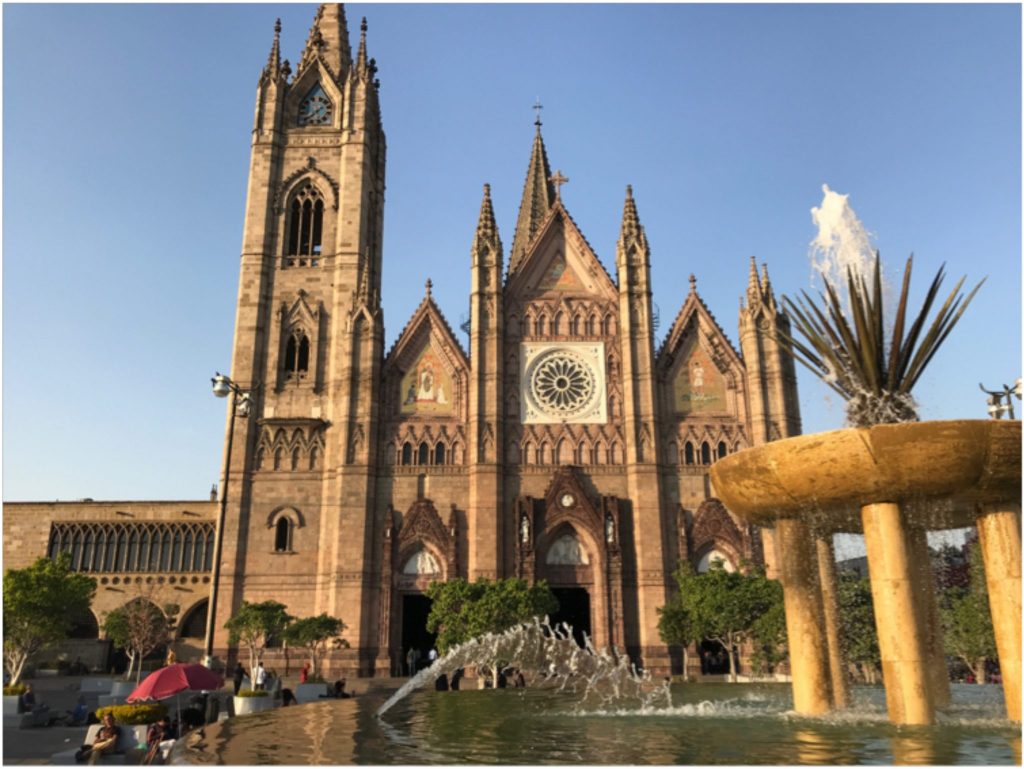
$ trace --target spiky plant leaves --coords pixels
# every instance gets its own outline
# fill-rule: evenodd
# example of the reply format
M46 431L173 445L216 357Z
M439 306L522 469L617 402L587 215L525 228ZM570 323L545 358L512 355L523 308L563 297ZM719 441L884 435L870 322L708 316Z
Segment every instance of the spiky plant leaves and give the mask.
M913 255L907 259L890 341L886 339L880 257L877 251L870 286L865 277L848 270L846 278L850 309L848 317L836 288L823 273L825 293L818 296L820 303L804 292L794 301L785 295L783 303L804 343L782 332L778 333L790 353L847 401L847 421L855 426L918 420L917 409L910 392L984 282L980 281L966 297L961 293L964 277L958 282L925 330L928 318L945 276L943 264L932 281L921 308L913 317L905 336Z

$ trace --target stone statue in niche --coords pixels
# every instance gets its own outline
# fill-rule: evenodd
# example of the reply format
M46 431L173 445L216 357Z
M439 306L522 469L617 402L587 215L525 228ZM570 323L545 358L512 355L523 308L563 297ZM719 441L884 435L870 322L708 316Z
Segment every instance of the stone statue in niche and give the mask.
M522 544L528 544L529 540L529 532L530 528L529 521L526 515L523 515L521 519L520 534Z
M606 515L605 528L606 541L610 544L614 543L615 539L614 525L614 521L611 515Z

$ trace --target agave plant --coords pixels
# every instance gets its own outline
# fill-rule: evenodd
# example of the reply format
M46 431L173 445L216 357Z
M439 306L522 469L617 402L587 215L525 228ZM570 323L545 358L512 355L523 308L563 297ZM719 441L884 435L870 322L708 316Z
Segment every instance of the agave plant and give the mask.
M925 331L926 322L945 276L943 264L933 280L920 310L908 323L907 310L913 255L907 260L891 337L887 344L884 320L880 257L876 251L871 289L863 276L847 270L850 317L844 312L837 288L822 274L826 295L819 294L821 306L805 291L795 302L784 296L784 305L791 315L796 330L803 336L806 344L786 334L781 335L791 347L791 354L846 400L846 419L854 427L918 420L917 407L911 395L912 389L983 283L984 279L965 297L960 291L965 278L961 278Z

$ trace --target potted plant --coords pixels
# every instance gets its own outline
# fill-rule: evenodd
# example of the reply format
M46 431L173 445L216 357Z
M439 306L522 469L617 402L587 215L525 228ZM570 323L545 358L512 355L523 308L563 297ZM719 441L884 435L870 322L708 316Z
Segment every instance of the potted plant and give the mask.
M285 605L275 601L268 601L253 604L244 600L237 613L224 625L229 631L229 643L244 646L249 654L250 688L241 690L234 698L234 715L242 715L274 708L274 700L266 690L254 688L253 673L263 654L269 637L280 637L292 618L285 610Z
M21 696L26 690L26 686L20 683L3 687L3 714L5 717L10 716L17 716L19 713L19 704Z
M284 632L285 639L291 644L306 650L308 657L308 670L307 681L298 685L295 692L296 700L300 703L315 701L321 696L329 693L329 687L320 674L320 666L327 649L328 642L333 638L337 638L346 627L342 620L323 613L317 616L299 619L291 623Z

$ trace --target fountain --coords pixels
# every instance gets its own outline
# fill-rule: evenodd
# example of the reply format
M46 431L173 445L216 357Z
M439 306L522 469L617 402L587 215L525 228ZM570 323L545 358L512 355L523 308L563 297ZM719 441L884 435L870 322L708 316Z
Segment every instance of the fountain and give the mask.
M828 618L833 593L820 546L836 532L864 533L889 717L894 724L934 724L935 710L949 703L949 688L927 550L926 531L976 525L985 564L991 611L1002 671L1006 713L1011 721L1021 720L1021 555L1020 550L1021 422L955 420L918 423L910 388L974 295L958 296L961 279L924 337L918 337L943 275L940 269L922 309L903 339L911 263L908 259L896 320L890 325L882 311L885 296L877 254L870 291L864 250L869 239L845 199L825 187L824 205L812 212L821 231L815 245L819 266L831 267L833 278L823 273L827 295L823 311L810 300L786 303L807 345L789 336L795 356L847 400L848 429L781 440L734 454L712 465L711 474L717 496L744 521L775 529L787 621L795 710L818 715L842 704L834 689L839 646ZM846 273L845 286L834 273Z

